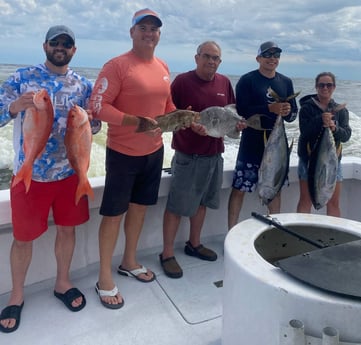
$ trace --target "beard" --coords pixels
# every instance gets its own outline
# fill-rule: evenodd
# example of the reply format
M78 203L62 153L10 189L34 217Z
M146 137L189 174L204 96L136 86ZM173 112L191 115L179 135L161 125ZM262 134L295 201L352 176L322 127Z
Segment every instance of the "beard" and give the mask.
M69 64L72 58L72 55L67 54L67 51L65 50L56 50L52 51L52 52L47 50L46 53L47 60L57 67L61 67Z

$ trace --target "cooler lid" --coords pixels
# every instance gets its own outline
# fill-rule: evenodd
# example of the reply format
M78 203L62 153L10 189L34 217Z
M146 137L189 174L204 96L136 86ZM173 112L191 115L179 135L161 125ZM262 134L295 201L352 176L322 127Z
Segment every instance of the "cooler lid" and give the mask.
M348 296L361 298L361 239L349 242L308 252L276 261L275 264L288 274L306 283L321 289L331 292Z

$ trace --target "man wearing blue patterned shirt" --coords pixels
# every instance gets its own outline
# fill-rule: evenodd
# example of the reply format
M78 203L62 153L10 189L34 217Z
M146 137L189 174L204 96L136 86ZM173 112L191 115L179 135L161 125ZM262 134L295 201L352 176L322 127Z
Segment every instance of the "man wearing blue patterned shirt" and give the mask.
M15 154L13 175L17 174L24 162L25 155L23 146L24 138L23 127L26 108L34 107L33 98L34 94L41 89L45 89L49 95L54 114L54 119L50 134L44 150L34 161L30 188L28 192L23 181L11 186L10 191L14 240L12 244L10 256L12 280L13 284L7 307L0 313L0 331L7 333L15 331L19 327L21 313L24 302L24 284L27 271L31 261L33 241L44 233L48 227L47 223L50 209L52 209L54 221L57 229L55 247L57 270L54 293L71 311L79 311L87 304L84 295L70 283L69 271L75 245L75 227L89 220L88 197L82 197L76 206L75 195L78 179L67 158L64 142L68 112L72 106L77 105L86 108L92 89L91 82L72 71L68 66L76 51L74 34L67 26L57 25L48 29L43 46L47 58L44 64L19 69L3 83L0 89L0 127L14 120L14 132L13 141Z

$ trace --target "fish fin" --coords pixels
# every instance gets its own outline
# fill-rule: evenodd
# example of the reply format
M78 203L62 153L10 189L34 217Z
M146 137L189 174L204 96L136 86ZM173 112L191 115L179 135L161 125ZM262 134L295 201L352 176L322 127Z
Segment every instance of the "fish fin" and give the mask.
M94 192L90 184L88 179L86 179L83 183L79 183L76 192L75 199L75 203L77 206L82 196L87 195L89 196L91 200L94 200Z
M292 99L297 97L301 92L301 90L291 95L286 98L286 101L288 101Z
M277 102L281 102L282 101L279 95L270 87L267 90L268 94Z
M335 113L341 110L346 107L346 103L341 103L343 104L340 104L333 109L332 112L333 113Z
M229 138L235 139L239 139L240 137L240 132L236 129L235 129L230 132L226 134Z
M294 142L294 138L292 138L291 143L289 146L288 150L290 151L288 151L289 155L290 155L292 151Z
M227 105L223 108L231 110L233 112L238 115L236 107L236 104L229 104Z
M289 96L285 97L280 97L270 86L267 91L270 96L275 99L276 102L286 102L292 99L297 97L301 92L301 90Z
M257 130L263 131L264 130L272 130L272 128L266 128L262 126L262 122L261 119L264 118L269 118L271 117L265 114L255 114L246 119L245 119L247 126Z
M19 182L24 181L26 193L29 191L30 186L32 178L32 166L24 162L23 166L21 168L17 173L14 178L12 185L12 187L16 186Z

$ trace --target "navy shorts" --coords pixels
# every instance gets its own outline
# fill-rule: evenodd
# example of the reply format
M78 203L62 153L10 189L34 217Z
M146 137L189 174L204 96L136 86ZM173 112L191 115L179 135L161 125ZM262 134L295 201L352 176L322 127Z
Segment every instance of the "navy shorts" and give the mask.
M247 163L237 160L236 165L233 176L233 181L232 186L233 188L243 192L254 192L257 186L258 178L259 164Z
M213 156L189 155L176 151L172 161L172 178L166 207L168 211L178 215L190 217L196 213L200 205L214 209L219 208L220 200L220 191L222 183L223 173L223 158L221 154L211 155Z
M131 156L120 153L109 148L106 149L106 173L105 184L102 202L100 209L100 214L104 216L117 216L125 213L128 209L129 203L134 203L142 205L152 205L157 203L160 182L163 162L164 149L163 145L159 150L151 154L143 156Z

